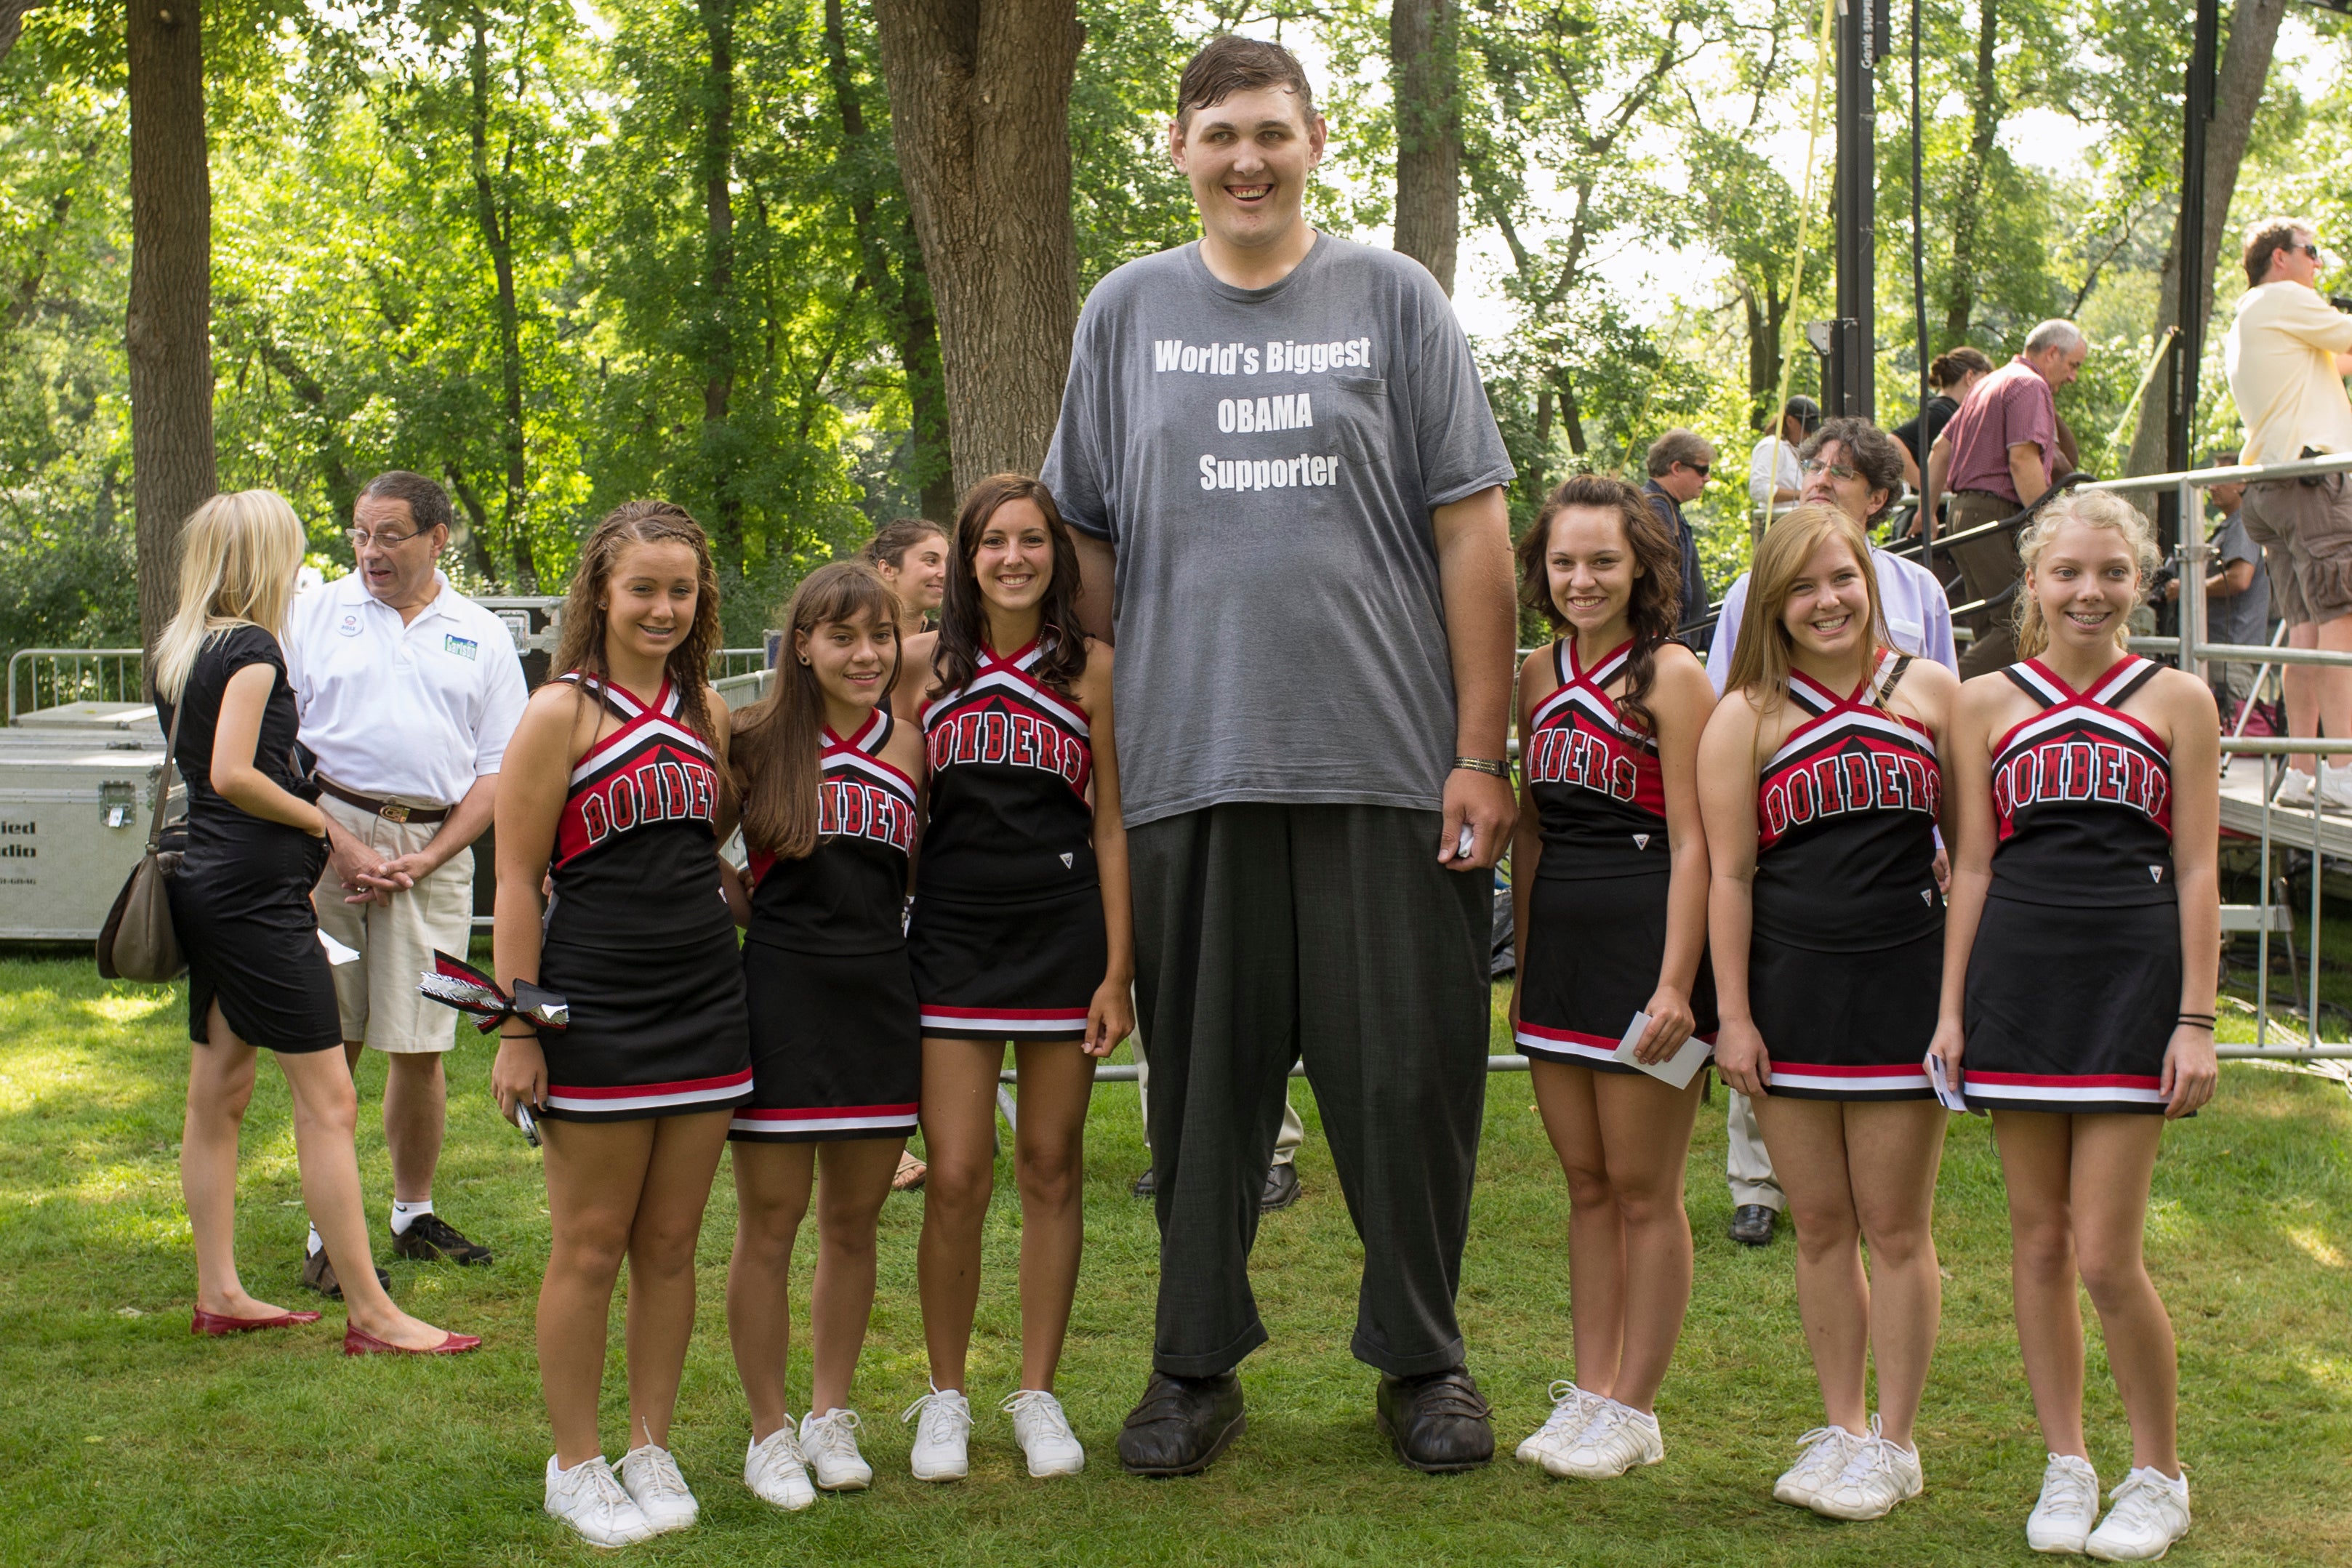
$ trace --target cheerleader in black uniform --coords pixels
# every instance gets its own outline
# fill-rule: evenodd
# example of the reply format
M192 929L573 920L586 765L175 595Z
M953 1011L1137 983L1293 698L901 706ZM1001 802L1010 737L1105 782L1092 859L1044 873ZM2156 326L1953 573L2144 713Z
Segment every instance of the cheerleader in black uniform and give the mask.
M720 640L716 579L702 530L669 502L632 501L608 515L582 547L554 664L565 673L533 695L505 757L497 803L496 967L502 985L531 980L569 1002L569 1029L539 1032L519 1016L505 1019L491 1082L503 1113L531 1105L542 1127L552 1245L538 1306L538 1357L557 1450L546 1469L546 1509L595 1544L614 1546L693 1523L697 1508L667 1444L695 1310L694 1248L732 1111L749 1098L752 1082L741 974L717 846L733 824L725 783L729 711L703 677ZM622 1260L628 1260L629 1437L618 1480L603 1458L597 1421L610 1301ZM541 889L551 865L553 894L542 915Z
M1712 872L1709 929L1721 1016L1716 1062L1726 1082L1748 1095L1797 1224L1799 1305L1828 1414L1774 1490L1776 1498L1840 1519L1878 1518L1923 1487L1912 1431L1937 1335L1941 1283L1929 1225L1945 1121L1926 1070L1943 956L1943 912L1933 870L1943 787L1938 739L1947 734L1958 683L1944 666L1889 648L1864 535L1849 515L1823 505L1803 505L1775 521L1759 544L1727 693L1706 733L1698 766ZM1880 1413L1868 1417L1867 1362L1875 1359ZM1866 1280L1858 1242L1870 1244Z
M2177 1453L2177 1367L2171 1325L2142 1259L2151 1176L2165 1121L2192 1113L2213 1094L2218 1075L2212 1032L2218 946L2218 716L2203 682L2128 653L2122 644L2157 553L2145 518L2113 496L2063 497L2024 533L2017 645L2024 662L1967 683L1957 709L1953 780L1956 829L1951 915L1937 1046L1973 1107L1990 1111L2007 1184L2012 1231L2012 1281L2021 1351L2049 1458L2026 1533L2032 1549L2126 1561L2160 1556L2189 1524L2187 1485ZM2133 1464L2097 1528L2097 1481L2084 1441L2078 1276L2096 1308L2133 1440Z
M1682 1180L1702 1080L1677 1090L1612 1058L1637 1011L1651 1019L1635 1054L1654 1063L1716 1029L1713 987L1704 960L1707 872L1695 759L1715 695L1701 663L1674 638L1680 599L1680 548L1638 491L1617 480L1583 475L1560 485L1520 547L1521 598L1562 633L1524 663L1518 681L1523 798L1512 858L1517 956L1512 1013L1547 1130L1569 1179L1570 1319L1576 1379L1557 1386L1553 1415L1517 1451L1554 1474L1602 1479L1664 1457L1653 1404L1673 1353L1691 1291L1692 1247Z
M355 1089L342 1059L334 990L310 895L327 856L326 829L278 641L305 546L302 526L287 501L270 491L253 491L211 497L187 520L181 548L177 611L157 641L154 661L158 716L167 734L177 728L174 754L188 796L184 851L177 873L165 883L174 929L188 960L190 1075L180 1161L198 1276L191 1333L212 1337L317 1322L319 1312L289 1312L248 1295L235 1267L234 1218L240 1126L254 1087L257 1050L272 1052L290 1089L304 1201L346 1288L346 1354L462 1352L479 1344L402 1313L377 1281L362 1208L354 1145Z
M910 1464L918 1479L950 1480L967 1474L966 1359L976 1306L983 1222L992 1190L994 1099L1006 1040L1013 1040L1020 1090L1013 1158L1022 1207L1022 1367L1020 1385L1003 1403L1032 1477L1073 1474L1085 1457L1052 1390L1075 1292L1082 1240L1081 1145L1095 1063L1131 1030L1133 957L1126 848L1112 737L1112 650L1077 632L1078 560L1050 493L1034 478L1001 474L974 486L960 511L940 632L911 640L896 710L923 718L929 810L908 938L923 1032L922 1125L929 1166L919 1266L932 1389L908 1416L919 1420Z
M920 737L916 727L877 707L899 670L898 601L866 563L835 562L803 580L786 612L787 640L771 694L741 716L733 755L751 870L742 965L750 1001L756 1092L731 1124L740 1218L728 1285L729 1328L754 1424L745 1480L761 1498L789 1510L814 1501L807 1468L826 1490L864 1489L873 1474L859 1454L848 1394L875 1297L877 1220L918 1112L921 1069L919 1023L901 920L919 815ZM791 1253L814 1186L819 1241L812 1302L813 1390L805 1418L795 1430L786 1396Z

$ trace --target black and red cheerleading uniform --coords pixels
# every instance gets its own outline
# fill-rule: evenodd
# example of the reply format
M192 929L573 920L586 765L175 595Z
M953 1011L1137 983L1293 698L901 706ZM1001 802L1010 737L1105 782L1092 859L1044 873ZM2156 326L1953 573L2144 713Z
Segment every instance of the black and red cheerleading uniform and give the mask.
M1537 801L1543 848L1529 896L1516 1042L1528 1056L1620 1073L1639 1071L1612 1058L1633 1017L1649 1003L1658 982L1665 944L1671 862L1662 774L1654 737L1627 720L1605 689L1623 670L1633 644L1622 644L1587 671L1578 668L1572 638L1561 638L1552 647L1559 689L1538 706L1521 748L1522 773ZM1690 995L1697 1035L1711 1041L1717 1027L1712 972L1703 956Z
M922 715L929 773L929 814L909 933L909 946L924 1036L986 1040L1082 1040L1091 1003L1108 967L1108 943L1093 844L1092 758L1088 716L1078 704L1035 676L1046 644L1041 640L1007 657L979 648L979 666L970 684L925 703Z
M2012 664L2003 672L2042 710L2011 729L1996 746L1990 779L1998 835L1988 896L1970 955L1965 994L1964 1094L1972 1107L2061 1113L2162 1113L2161 1067L2178 1017L2182 965L2177 889L2173 881L2169 753L2153 729L2120 709L2161 667L2146 658L2126 654L2084 693L2074 693L2037 660Z
M1807 715L1760 769L1748 982L1751 1015L1770 1055L1769 1092L1772 1095L1836 1101L1930 1099L1933 1092L1923 1063L1937 1022L1945 911L1933 873L1942 781L1932 730L1885 707L1911 660L1885 651L1872 674L1843 698L1800 671L1790 672L1789 700Z
M920 1087L920 1040L903 921L909 860L917 836L918 794L913 779L879 757L897 722L878 708L852 738L824 731L816 846L806 856L786 860L754 848L751 858L755 885L741 965L749 997L756 1089L751 1103L738 1110L729 1135L738 1141L788 1142L905 1137L917 1126Z
M545 1114L562 1120L617 1121L730 1109L751 1092L748 1029L733 923L723 895L715 834L721 783L711 746L679 719L679 695L667 679L650 706L611 683L572 672L562 675L621 720L620 727L590 747L573 768L558 828L538 983L569 1003L569 1029L540 1031L549 1080Z

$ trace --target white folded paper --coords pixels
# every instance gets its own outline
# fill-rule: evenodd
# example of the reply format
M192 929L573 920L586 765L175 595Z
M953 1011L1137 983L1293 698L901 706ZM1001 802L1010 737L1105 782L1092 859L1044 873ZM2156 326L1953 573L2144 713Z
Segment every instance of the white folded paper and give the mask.
M1960 1091L1954 1087L1940 1056L1931 1050L1925 1058L1925 1064L1936 1099L1947 1109L1957 1112L1968 1112L1971 1110Z
M339 967L359 959L362 956L361 952L339 942L321 928L317 931L318 937L328 956L331 965Z
M1652 1021L1648 1014L1637 1011L1613 1055L1613 1059L1654 1077L1678 1090L1685 1087L1711 1053L1712 1046L1695 1033L1673 1054L1654 1063L1637 1061L1635 1051Z

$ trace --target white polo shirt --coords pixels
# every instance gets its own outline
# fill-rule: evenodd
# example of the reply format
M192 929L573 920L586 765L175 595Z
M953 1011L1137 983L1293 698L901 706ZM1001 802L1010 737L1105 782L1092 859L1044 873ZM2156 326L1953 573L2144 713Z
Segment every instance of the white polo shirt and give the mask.
M318 756L320 771L346 788L367 794L454 805L480 776L496 773L529 695L510 632L495 615L459 593L436 571L437 597L405 625L397 611L373 599L362 574L355 572L295 597L282 644L300 718L300 738Z

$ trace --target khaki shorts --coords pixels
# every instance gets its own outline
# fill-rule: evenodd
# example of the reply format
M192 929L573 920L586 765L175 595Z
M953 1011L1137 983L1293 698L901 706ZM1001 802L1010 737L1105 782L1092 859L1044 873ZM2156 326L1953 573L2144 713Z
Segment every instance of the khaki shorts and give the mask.
M2293 480L2259 482L2246 486L2241 515L2249 536L2263 548L2272 584L2274 609L2290 626L2334 621L2352 614L2352 490L2343 474L2335 474L2311 487Z
M416 989L419 973L431 967L436 948L464 957L471 934L474 857L470 846L412 888L394 894L391 905L350 904L331 864L322 875L313 897L320 929L362 956L332 967L343 1039L392 1053L447 1051L456 1044L458 1013L425 998ZM396 823L323 794L317 803L336 823L388 859L420 851L442 824Z

